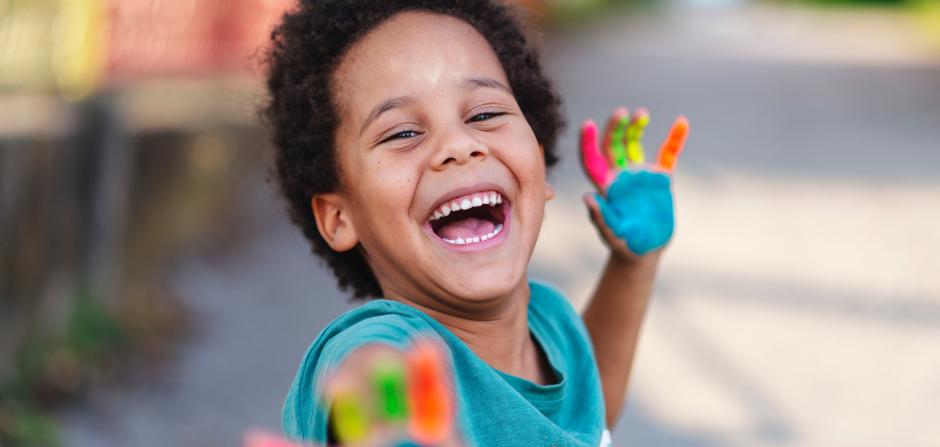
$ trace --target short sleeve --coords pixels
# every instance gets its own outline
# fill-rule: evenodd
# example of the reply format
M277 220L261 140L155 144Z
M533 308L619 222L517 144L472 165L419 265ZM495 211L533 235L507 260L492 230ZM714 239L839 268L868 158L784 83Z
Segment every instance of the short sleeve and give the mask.
M282 423L285 434L292 439L322 443L326 442L329 403L320 398L324 382L355 349L371 344L385 344L397 349L404 349L422 333L403 316L395 314L387 314L363 319L347 326L336 328L328 327L311 347L305 356L297 376L288 394L282 413Z

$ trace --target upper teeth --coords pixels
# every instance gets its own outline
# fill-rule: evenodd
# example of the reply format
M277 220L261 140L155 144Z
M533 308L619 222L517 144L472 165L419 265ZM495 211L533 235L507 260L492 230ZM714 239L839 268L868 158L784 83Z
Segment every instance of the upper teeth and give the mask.
M502 196L498 192L492 191L488 191L473 194L457 198L446 202L440 205L432 214L429 221L433 221L449 215L453 211L464 210L485 205L494 206L503 202Z

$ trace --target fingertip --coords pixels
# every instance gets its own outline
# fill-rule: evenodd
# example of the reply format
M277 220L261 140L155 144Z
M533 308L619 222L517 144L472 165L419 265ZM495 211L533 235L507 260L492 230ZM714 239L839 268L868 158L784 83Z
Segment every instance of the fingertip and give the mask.
M581 137L582 148L586 149L589 144L593 148L597 143L597 127L596 123L592 120L585 120L581 126Z
M690 124L686 116L680 114L676 119L676 120L673 126L681 130L686 133L689 131Z
M588 208L592 210L596 209L597 205L595 200L594 199L594 193L587 192L587 193L582 194L582 200Z

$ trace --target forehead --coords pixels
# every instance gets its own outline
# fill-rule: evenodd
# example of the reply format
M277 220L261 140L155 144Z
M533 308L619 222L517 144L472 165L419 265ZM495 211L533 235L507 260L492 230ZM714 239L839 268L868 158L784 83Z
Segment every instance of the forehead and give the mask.
M349 112L356 113L388 97L403 95L421 96L458 85L467 78L489 77L508 85L508 81L496 55L484 37L465 21L449 16L423 12L405 12L394 16L372 30L351 48L342 59L333 76L334 93L340 105Z

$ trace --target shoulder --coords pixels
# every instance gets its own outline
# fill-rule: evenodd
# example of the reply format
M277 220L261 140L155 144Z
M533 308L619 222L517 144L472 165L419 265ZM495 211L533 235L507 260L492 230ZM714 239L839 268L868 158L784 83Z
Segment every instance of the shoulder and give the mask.
M539 314L554 315L560 315L580 320L580 318L567 297L560 289L548 283L529 279L530 293L530 310Z
M419 311L409 306L389 300L374 300L344 313L323 329L306 354L307 360L313 360L318 369L330 368L341 362L349 354L361 345L377 343L386 344L396 348L403 349L421 334L425 334L430 328L427 321Z
M318 395L325 379L351 354L358 349L367 345L382 344L398 349L404 349L416 339L431 332L430 326L419 311L404 304L386 300L373 300L341 315L324 328L308 349L301 362L282 409L282 422L285 433L296 439L323 441L325 437L326 414L314 397Z
M593 357L593 350L587 330L581 317L573 307L570 301L560 289L545 282L530 280L530 302L529 307L530 325L536 330L546 335L546 342L553 342L558 344L561 349L583 352Z

